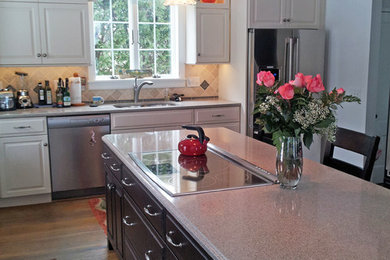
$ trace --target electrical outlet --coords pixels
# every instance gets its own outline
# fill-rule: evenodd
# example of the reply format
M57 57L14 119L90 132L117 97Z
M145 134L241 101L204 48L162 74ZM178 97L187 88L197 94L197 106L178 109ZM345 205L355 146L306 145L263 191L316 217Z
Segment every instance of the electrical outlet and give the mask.
M187 86L190 87L196 87L200 86L200 78L198 77L188 77L187 80Z

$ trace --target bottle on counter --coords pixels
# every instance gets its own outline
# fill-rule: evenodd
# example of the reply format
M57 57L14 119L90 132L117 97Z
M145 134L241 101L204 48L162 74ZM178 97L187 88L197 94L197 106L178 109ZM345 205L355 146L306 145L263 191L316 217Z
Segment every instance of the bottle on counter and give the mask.
M46 105L45 98L45 89L44 89L42 84L40 81L38 84L38 95L39 99L38 104L41 105Z
M66 107L70 107L71 105L71 98L69 90L69 80L67 77L65 80L65 88L63 90L63 106Z
M60 77L58 80L58 83L56 91L56 107L61 108L63 107L63 95L62 84L62 80Z
M52 103L52 94L49 82L47 79L45 82L45 101L47 105L51 105Z

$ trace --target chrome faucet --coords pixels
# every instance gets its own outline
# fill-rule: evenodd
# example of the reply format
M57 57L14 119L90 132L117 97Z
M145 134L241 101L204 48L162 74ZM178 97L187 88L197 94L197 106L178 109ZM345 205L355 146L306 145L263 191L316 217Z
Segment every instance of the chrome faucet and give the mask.
M153 82L151 81L146 81L142 82L139 86L138 83L138 79L136 76L134 79L134 103L138 103L139 101L139 96L141 88L145 85L153 85Z

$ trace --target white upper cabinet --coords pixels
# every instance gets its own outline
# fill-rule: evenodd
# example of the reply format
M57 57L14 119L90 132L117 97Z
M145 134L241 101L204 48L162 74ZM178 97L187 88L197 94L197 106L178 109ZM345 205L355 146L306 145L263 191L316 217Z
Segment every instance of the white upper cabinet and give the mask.
M40 44L39 21L38 3L22 3L0 2L0 64L41 64L41 58L37 57L37 54L41 52Z
M90 64L88 26L88 6L86 2L84 4L42 3L38 3L6 2L0 2L0 65L33 65L78 64Z
M249 28L286 28L309 29L316 29L320 28L321 10L321 0L250 0L249 9L249 19L248 24Z
M224 63L228 63L230 60L230 9L216 8L202 8L190 6L191 7L187 7L187 55L186 63L191 64L201 64Z
M87 5L69 4L40 4L41 34L42 52L42 62L45 64L80 63L89 63L89 41L87 25L88 21L88 9Z

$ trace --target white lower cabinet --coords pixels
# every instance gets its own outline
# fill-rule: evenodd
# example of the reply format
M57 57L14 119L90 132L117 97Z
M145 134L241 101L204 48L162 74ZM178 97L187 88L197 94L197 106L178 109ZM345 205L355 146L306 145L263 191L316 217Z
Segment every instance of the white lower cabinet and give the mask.
M138 132L159 131L181 129L181 125L198 125L204 127L224 127L240 133L240 106L227 106L225 107L215 107L196 109L185 109L166 111L133 112L125 113L115 113L111 114L111 134Z
M51 192L48 141L47 135L39 135L38 136L4 137L0 138L0 197L3 198L50 193Z

